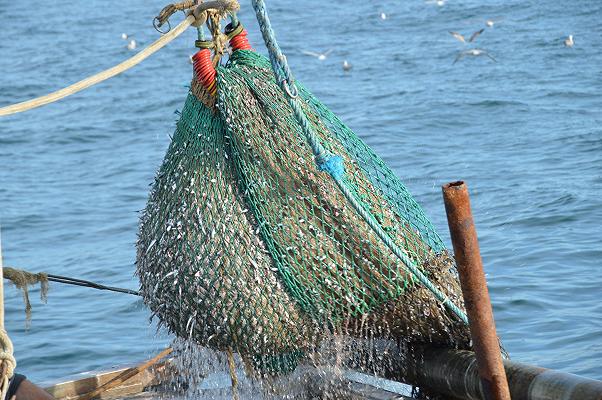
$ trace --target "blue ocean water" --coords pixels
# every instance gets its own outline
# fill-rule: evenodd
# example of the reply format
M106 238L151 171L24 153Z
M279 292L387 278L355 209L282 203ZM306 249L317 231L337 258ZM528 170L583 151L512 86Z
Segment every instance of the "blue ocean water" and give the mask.
M338 2L271 0L266 1L282 47L296 75L388 162L423 206L445 240L450 243L439 185L459 178L468 182L500 336L514 360L602 379L602 23L602 3L597 0L559 1L509 0L425 2L421 0L395 1ZM191 73L188 57L194 52L195 31L191 30L157 54L129 72L62 101L27 113L0 119L0 218L5 265L98 281L113 286L137 288L134 267L138 212L144 207L149 186L165 152L177 117L173 112L183 106ZM132 55L120 33L129 33L144 47L158 37L150 21L165 4L157 0L105 1L101 4L58 0L44 4L43 17L26 2L0 2L3 34L0 39L0 106L45 94L111 66ZM133 296L52 284L46 306L37 299L38 289L32 291L33 321L27 330L20 292L6 287L6 325L14 343L20 371L34 380L52 380L72 373L145 359L170 341L148 323L149 311ZM467 35L483 27L487 28L474 43L497 59L467 57L452 65L458 52L470 47L455 40L447 31L457 31ZM250 4L244 0L240 16L255 48L265 53ZM323 51L334 49L323 62L304 54L302 50ZM576 46L565 49L562 39L573 33ZM345 58L354 68L344 73L341 65ZM486 19L493 19L494 27L486 27Z

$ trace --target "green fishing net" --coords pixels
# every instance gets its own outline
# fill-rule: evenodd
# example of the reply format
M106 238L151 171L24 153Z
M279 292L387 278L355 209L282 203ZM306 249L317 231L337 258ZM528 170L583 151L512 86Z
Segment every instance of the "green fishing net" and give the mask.
M467 328L408 273L404 265L376 235L343 196L330 176L318 169L311 151L266 58L252 51L236 50L225 67L218 67L218 95L212 102L193 85L180 117L171 144L155 180L146 209L142 214L137 251L137 270L144 299L159 320L180 337L191 338L201 344L220 349L231 348L263 370L285 370L283 363L294 362L320 343L321 337L336 332L358 337L379 336L409 343L426 342L458 347L466 346L469 340ZM457 305L463 304L453 263L429 220L398 178L375 153L304 87L297 85L305 114L324 148L344 158L345 182L364 208L370 212L398 247Z
M306 337L311 337L311 320L302 313L274 272L273 262L259 234L255 220L236 184L232 162L226 149L224 125L219 117L190 93L186 102L165 159L159 171L141 222L138 245L137 267L145 300L170 330L182 337L192 337L202 343L222 349L233 347L242 352L284 352Z

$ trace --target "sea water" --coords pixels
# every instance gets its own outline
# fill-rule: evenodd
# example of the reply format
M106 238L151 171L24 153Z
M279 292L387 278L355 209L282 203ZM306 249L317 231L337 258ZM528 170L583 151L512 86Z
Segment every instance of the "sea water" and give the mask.
M404 181L449 245L440 185L461 178L468 183L498 328L503 344L514 360L602 379L602 23L602 3L597 0L560 1L508 0L427 2L423 1L266 1L277 36L297 78L307 86L383 158ZM157 54L126 73L62 101L26 113L0 119L0 214L5 265L97 281L105 284L137 289L134 269L137 223L153 178L165 152L188 89L196 32L192 29ZM166 2L151 0L80 2L57 0L36 8L27 2L0 2L0 106L46 94L123 61L158 37L150 22ZM41 304L32 290L33 320L27 330L21 293L6 285L6 326L14 343L19 371L35 381L53 380L73 373L143 360L169 344L172 338L149 323L150 312L138 298L128 295L51 283L48 304ZM250 3L243 0L240 17L256 50L266 53ZM458 53L474 46L486 50L497 62L485 57L465 57L453 65ZM482 28L486 30L470 45L455 40L447 31L469 34ZM130 51L120 34L126 33L138 41L138 49ZM303 51L323 52L333 49L324 61L305 55ZM562 40L573 33L575 46L567 49ZM347 73L341 66L345 59L353 66Z

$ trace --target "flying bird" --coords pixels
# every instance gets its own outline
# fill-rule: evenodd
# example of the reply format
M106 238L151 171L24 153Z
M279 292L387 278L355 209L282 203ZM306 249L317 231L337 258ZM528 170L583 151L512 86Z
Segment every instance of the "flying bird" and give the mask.
M484 28L483 28L478 31L474 32L467 41L463 35L457 32L449 31L450 34L456 39L461 42L465 43L469 42L473 42L480 34L484 32Z
M467 56L471 56L476 57L481 56L485 56L491 59L492 61L497 62L497 60L493 57L486 51L481 49L471 49L460 52L456 58L453 63L454 64L461 60L463 58Z
M573 36L571 33L564 41L564 45L567 47L573 47L574 45L574 41Z
M332 49L329 49L329 50L323 53L319 53L308 51L302 51L303 54L315 57L319 60L322 61L326 60L327 56L332 52Z

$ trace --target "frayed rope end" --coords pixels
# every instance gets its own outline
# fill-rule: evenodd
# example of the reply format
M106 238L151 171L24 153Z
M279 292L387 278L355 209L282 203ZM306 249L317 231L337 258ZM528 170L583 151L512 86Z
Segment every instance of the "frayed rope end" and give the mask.
M328 154L323 155L316 157L316 162L319 170L327 172L335 179L340 179L344 176L345 172L344 165L344 161L342 157L338 155Z

